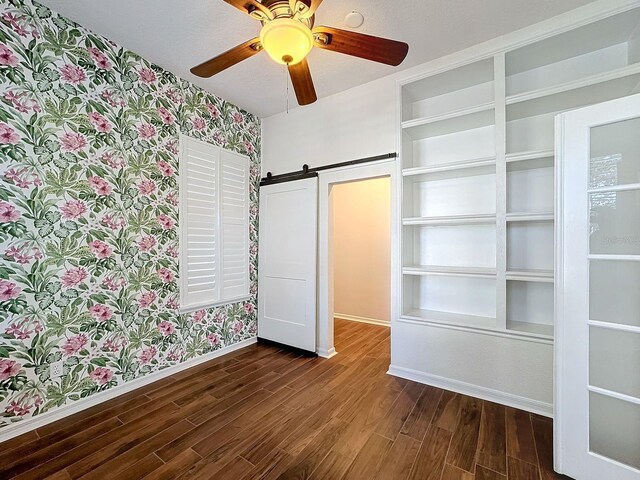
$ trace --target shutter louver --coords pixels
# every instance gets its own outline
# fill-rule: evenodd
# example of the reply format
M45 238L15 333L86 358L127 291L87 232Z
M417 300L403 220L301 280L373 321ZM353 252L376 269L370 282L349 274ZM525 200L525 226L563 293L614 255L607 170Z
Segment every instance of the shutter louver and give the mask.
M221 155L220 171L222 226L221 244L222 248L221 258L222 262L221 294L223 298L236 298L248 294L249 287L248 254L249 247L248 240L249 221L248 216L249 200L248 195L249 167L247 158L224 150Z

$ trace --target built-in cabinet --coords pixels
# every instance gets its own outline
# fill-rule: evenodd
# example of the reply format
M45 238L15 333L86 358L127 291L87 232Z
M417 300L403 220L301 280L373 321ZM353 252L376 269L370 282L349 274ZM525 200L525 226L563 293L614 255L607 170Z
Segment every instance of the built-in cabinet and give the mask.
M467 63L400 82L400 123L402 184L402 257L400 318L409 321L482 330L489 333L551 341L554 334L555 157L554 152L555 116L562 112L640 92L640 8L635 8L588 24Z

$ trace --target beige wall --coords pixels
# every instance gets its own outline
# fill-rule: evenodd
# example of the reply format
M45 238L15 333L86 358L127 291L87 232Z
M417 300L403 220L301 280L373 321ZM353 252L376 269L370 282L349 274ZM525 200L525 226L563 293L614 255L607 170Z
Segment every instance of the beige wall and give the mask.
M389 322L390 318L390 182L389 177L336 185L332 188L333 218L334 299L334 308L336 315L342 314Z

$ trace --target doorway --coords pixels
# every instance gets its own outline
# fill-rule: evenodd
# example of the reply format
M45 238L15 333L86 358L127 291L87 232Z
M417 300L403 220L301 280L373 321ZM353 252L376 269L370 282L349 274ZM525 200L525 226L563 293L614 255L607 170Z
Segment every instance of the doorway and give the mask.
M363 165L351 166L320 173L319 178L318 247L318 355L329 358L337 353L334 344L334 314L350 315L350 320L369 320L386 322L391 328L395 315L398 286L398 241L399 233L397 213L397 189L396 184L397 166L395 161L384 161ZM337 220L339 233L357 236L358 227L367 228L380 227L380 237L386 238L382 245L372 242L367 246L369 254L377 252L385 258L376 265L376 275L380 277L378 285L372 286L373 282L361 282L357 287L351 288L358 279L361 272L344 273L343 267L364 268L373 273L366 265L367 257L358 253L358 258L350 258L345 262L345 255L350 255L350 249L335 248L334 229ZM385 199L377 198L374 202L381 207L386 203L386 210L381 220L376 221L373 215L361 214L368 204L373 203L372 196L382 195ZM382 296L381 301L371 302L367 295L367 288L375 288ZM350 202L344 211L344 206L336 216L336 209L345 201ZM340 264L336 275L336 254ZM335 307L347 310L340 313ZM336 287L339 291L336 304Z
M338 319L386 326L390 326L391 241L390 208L390 177L381 177L333 185L332 192L332 235L330 248L332 252L333 270L334 321Z

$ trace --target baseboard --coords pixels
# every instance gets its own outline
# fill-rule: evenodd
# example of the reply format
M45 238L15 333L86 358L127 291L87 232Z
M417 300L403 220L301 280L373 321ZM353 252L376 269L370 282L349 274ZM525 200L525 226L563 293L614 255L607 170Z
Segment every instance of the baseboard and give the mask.
M181 363L133 380L124 384L41 414L15 423L0 430L0 443L25 433L97 405L152 383L156 381L201 364L256 343L258 338L254 337L221 349L189 360Z
M344 314L334 313L334 319L341 319L351 321L376 325L390 327L390 322L382 320L364 317L350 315Z
M326 358L331 358L336 355L337 355L337 352L333 346L331 349L318 348L317 350L317 354L319 357Z
M467 395L516 408L548 417L553 417L553 405L551 404L504 392L456 380L438 376L415 370L391 365L387 373L391 375Z

